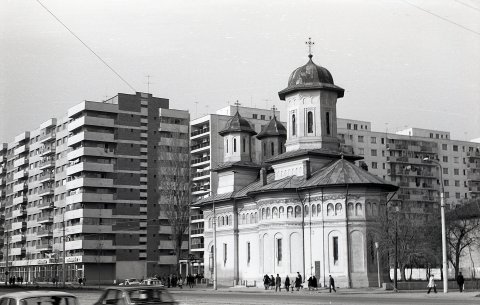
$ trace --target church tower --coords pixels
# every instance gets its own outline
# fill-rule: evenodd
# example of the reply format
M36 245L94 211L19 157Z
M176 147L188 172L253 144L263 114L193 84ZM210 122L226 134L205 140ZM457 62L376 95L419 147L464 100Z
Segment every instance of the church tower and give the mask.
M326 149L335 152L339 152L339 141L337 137L337 120L336 107L337 99L344 96L344 89L335 85L331 73L325 68L315 64L312 60L313 55L310 48L309 60L305 65L294 70L291 74L288 83L288 87L279 92L280 99L287 101L288 122L287 120L288 139L286 142L286 152L301 149ZM310 47L314 43L309 40L307 43Z
M256 138L261 141L262 161L264 161L272 157L276 156L285 152L285 142L287 137L287 133L286 129L282 123L278 121L275 115L275 108L272 108L273 112L273 117L268 124L262 130L257 136Z

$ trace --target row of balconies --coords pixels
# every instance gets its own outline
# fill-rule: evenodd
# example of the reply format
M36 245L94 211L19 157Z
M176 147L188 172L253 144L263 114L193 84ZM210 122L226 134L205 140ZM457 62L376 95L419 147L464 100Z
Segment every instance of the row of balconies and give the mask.
M113 158L115 153L113 149L108 149L97 147L80 147L76 149L69 152L68 151L67 158L69 160L73 160L85 155L94 156L104 157L108 157Z
M205 176L209 176L210 172L210 170L203 170L205 171L200 171L193 173L192 178L196 178Z
M41 135L39 138L39 142L41 143L51 141L56 139L56 135L55 131L51 131Z
M13 193L17 193L21 191L26 191L28 188L28 183L26 182L22 182L24 183L20 183L13 185L13 188L12 189Z
M194 164L202 163L203 162L210 161L210 156L205 156L205 157L194 159L193 158L191 162L192 166Z
M210 146L210 141L206 141L208 142L205 142L191 146L191 151L192 151L202 148Z
M468 157L476 158L480 158L480 151L476 150L478 151L468 151L467 154Z
M210 131L209 127L208 127L206 128L205 128L197 130L191 132L191 137L197 136L208 132Z
M73 146L78 143L82 141L86 141L109 142L113 142L115 141L114 134L112 133L104 132L84 131L80 132L70 136L67 141L68 145L69 146Z

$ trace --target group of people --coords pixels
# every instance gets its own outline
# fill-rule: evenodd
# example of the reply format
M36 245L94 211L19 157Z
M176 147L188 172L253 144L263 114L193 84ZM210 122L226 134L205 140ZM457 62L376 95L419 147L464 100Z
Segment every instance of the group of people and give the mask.
M182 289L183 288L184 280L181 275L169 274L171 275L161 277L156 275L155 277L159 280L168 288L178 287ZM187 285L191 288L196 284L196 281L200 281L203 277L202 275L198 274L194 275L190 274L188 274L185 279Z
M428 295L431 291L433 289L435 293L437 293L436 286L433 273L431 274L429 278L429 281L427 286L428 290L427 293ZM456 280L459 288L460 293L461 291L462 293L464 289L464 285L465 281L461 271L459 273Z
M273 275L269 276L265 273L263 280L265 290L271 289L276 291L281 292L282 280L278 273L275 279ZM293 292L295 288L298 292L303 287L303 283L301 274L297 271L297 276L292 283L288 275L285 277L284 286L287 292L291 291ZM311 276L307 281L309 290L317 290L318 286L318 281L315 276ZM333 291L336 292L334 278L329 274L329 292Z
M21 276L16 276L18 277L12 276L8 278L8 281L9 285L15 285L16 283L22 285L23 281L23 277Z

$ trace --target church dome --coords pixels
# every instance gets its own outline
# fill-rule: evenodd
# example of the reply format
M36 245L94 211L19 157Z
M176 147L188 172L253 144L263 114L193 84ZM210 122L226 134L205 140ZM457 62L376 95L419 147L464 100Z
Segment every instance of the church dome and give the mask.
M251 126L249 122L239 114L238 109L236 113L232 118L230 118L227 122L225 128L218 133L222 136L234 132L241 132L250 133L251 135L255 135L257 134Z
M261 140L262 139L268 137L285 137L286 139L287 133L285 126L281 123L281 122L277 120L276 116L273 116L268 125L265 126L257 136L257 139Z
M309 61L304 65L294 70L291 74L288 81L288 87L278 93L281 100L285 100L286 94L301 90L308 90L323 89L337 92L339 97L344 97L344 89L341 88L335 85L331 73L325 68L321 66L315 64L312 60L313 55L309 54Z

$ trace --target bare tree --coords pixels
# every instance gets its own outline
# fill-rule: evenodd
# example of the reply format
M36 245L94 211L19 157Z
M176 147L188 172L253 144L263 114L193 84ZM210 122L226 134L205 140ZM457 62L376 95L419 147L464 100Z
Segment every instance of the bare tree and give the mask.
M171 237L176 258L176 271L178 274L179 268L179 262L182 252L182 244L188 237L189 220L191 196L190 197L191 187L190 171L189 167L190 166L188 149L173 146L162 152L160 157L162 161L163 166L160 167L160 179L159 183L160 193L160 208L165 214L171 227Z
M446 216L447 228L447 242L449 247L447 254L449 260L455 269L455 278L457 278L461 259L464 254L464 250L470 247L478 246L480 239L480 199L473 199L462 202L464 203L457 205L449 210Z

